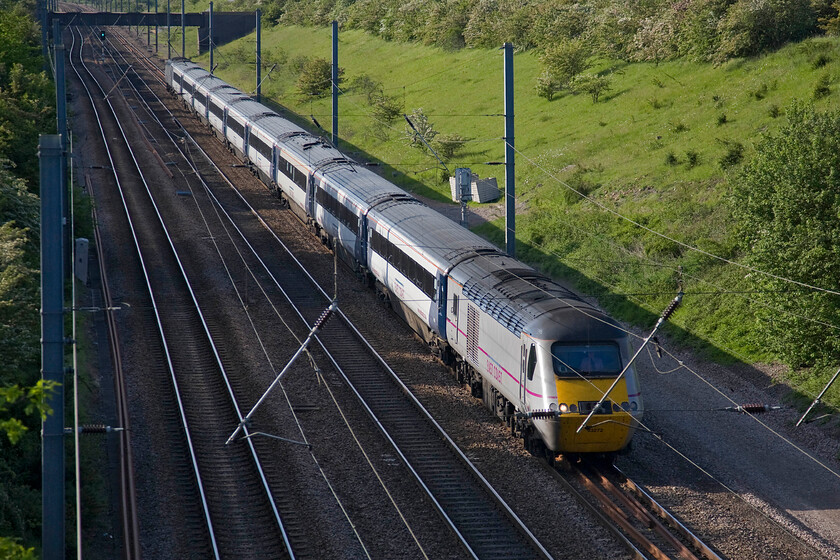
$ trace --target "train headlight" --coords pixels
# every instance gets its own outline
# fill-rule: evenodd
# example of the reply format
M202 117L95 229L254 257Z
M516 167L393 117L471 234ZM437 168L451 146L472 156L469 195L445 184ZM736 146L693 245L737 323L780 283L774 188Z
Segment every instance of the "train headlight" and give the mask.
M566 403L562 403L559 405L559 409L561 413L565 413L569 412L569 408L567 404Z
M553 403L552 401L549 406L549 410L553 412L557 412L558 411L558 407L557 403Z

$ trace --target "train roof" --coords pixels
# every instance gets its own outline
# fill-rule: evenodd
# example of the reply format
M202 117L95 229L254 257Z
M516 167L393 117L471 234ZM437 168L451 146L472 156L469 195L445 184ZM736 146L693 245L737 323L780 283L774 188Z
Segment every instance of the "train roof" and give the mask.
M498 250L493 245L417 200L406 194L404 198L393 198L373 208L369 213L369 218L388 229L396 227L399 235L407 246L415 248L444 273L451 269L452 265L478 252L494 252Z
M231 87L225 82L217 77L205 72L203 75L190 73L184 74L195 82L195 87L200 89L201 91L208 92L214 89L218 88Z
M253 127L258 129L272 139L279 139L282 143L282 138L294 134L306 134L306 131L288 120L281 117L275 113L266 114L253 122Z
M355 162L337 156L332 163L326 162L319 168L319 173L325 177L331 186L352 197L363 204L366 212L371 208L388 201L398 200L409 201L417 201L411 195L367 168Z
M518 336L523 332L535 338L547 340L609 340L625 337L615 321L568 289L558 284L545 275L496 249L492 252L479 251L456 264L450 272L450 278L463 285L462 293L482 310L492 316L509 330Z
M230 101L227 105L229 114L233 112L250 122L255 122L259 116L267 114L275 114L262 104L248 97L242 97L242 98Z
M224 104L229 104L240 99L249 99L248 96L232 86L226 84L222 86L212 88L208 91L208 95Z

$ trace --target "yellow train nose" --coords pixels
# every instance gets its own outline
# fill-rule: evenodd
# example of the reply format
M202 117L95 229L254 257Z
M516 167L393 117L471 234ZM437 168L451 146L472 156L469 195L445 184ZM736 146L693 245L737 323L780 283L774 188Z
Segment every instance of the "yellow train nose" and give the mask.
M634 423L633 417L629 413L620 412L612 414L593 416L581 432L577 433L578 428L587 416L582 414L571 414L563 415L558 419L559 427L557 434L559 441L559 448L561 452L576 453L606 453L619 451L626 446L632 436Z

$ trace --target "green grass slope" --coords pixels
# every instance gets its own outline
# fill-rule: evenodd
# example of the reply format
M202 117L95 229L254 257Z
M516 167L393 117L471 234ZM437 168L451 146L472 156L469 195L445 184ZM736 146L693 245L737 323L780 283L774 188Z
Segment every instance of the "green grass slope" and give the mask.
M784 109L794 98L812 100L818 109L836 108L839 99L840 41L820 38L789 46L759 58L734 60L719 66L680 61L657 64L632 64L601 60L593 70L611 78L611 89L596 103L587 95L560 94L551 102L537 96L534 87L541 68L536 56L527 52L515 55L516 172L518 256L547 272L570 280L617 316L648 328L681 285L686 293L683 306L673 317L670 334L720 360L773 361L757 333L745 270L708 254L737 262L739 258L727 193L737 176L739 158L748 159L762 133L775 131L784 120ZM406 113L421 107L439 133L458 133L470 140L448 167L470 167L482 177L495 176L502 185L504 168L484 163L503 161L503 68L501 51L470 49L451 52L412 44L390 43L353 31L340 34L339 58L346 88L339 101L342 150L383 163L380 172L407 189L440 200L448 199L448 187L433 157L408 145L404 137L405 121L375 122L365 96L348 85L362 73L382 82L386 93L400 100ZM330 29L276 27L263 30L263 54L274 68L263 83L261 92L297 115L314 117L329 131L331 101L327 98L302 99L295 86L301 56L331 58ZM248 92L255 90L253 57L254 35L217 49L217 74ZM479 227L480 233L503 245L503 224L496 222Z

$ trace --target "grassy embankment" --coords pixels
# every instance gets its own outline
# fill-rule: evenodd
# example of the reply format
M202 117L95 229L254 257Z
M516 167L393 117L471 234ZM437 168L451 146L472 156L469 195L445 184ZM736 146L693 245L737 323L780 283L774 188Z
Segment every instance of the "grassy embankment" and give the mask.
M726 196L738 174L737 153L741 145L746 160L763 132L774 132L784 120L784 109L794 98L811 99L821 78L840 74L840 41L816 38L755 59L733 60L721 66L684 62L639 65L601 60L593 69L611 76L612 88L596 104L586 95L560 94L551 102L536 96L534 85L541 68L534 53L520 53L515 56L516 145L518 256L549 273L573 281L581 292L593 295L614 315L648 329L676 291L680 273L686 294L683 306L674 316L669 328L671 335L717 360L774 361L764 348L753 318L746 270L689 249L651 233L603 209L609 209L684 243L737 262L740 256ZM382 82L386 93L400 98L406 113L421 107L439 133L458 133L473 140L447 166L467 166L482 177L495 176L503 183L503 167L482 165L483 161L503 161L502 55L498 50L464 50L452 52L410 44L390 43L354 31L341 33L339 58L345 86L362 73ZM362 92L349 89L341 97L339 130L344 151L382 162L382 174L418 194L444 201L449 194L432 157L408 147L403 137L404 123L401 119L389 125L374 122ZM298 115L313 115L329 131L330 99L302 99L297 92L295 62L302 56L330 58L330 29L279 28L263 29L263 57L277 65L263 84L262 92ZM248 92L254 90L254 34L217 50L217 74ZM797 387L813 395L829 373L795 378ZM830 83L828 94L814 101L818 109L837 108L840 86ZM478 232L503 245L503 225L499 221L479 227ZM583 199L569 187L589 195L595 203ZM207 54L197 60L207 65Z

